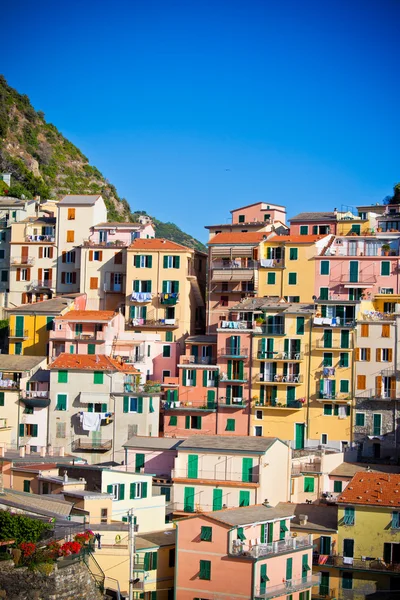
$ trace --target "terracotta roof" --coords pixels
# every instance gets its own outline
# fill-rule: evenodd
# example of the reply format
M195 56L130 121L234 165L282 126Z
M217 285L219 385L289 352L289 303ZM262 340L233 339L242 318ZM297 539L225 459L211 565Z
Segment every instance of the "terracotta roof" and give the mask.
M337 221L337 216L335 212L302 212L289 219L290 222L295 221L324 221L322 220Z
M100 321L109 321L118 314L113 311L89 310L72 310L64 314L56 317L55 320L63 320L70 321L68 320L91 321L95 322Z
M265 232L223 232L215 235L208 243L208 245L223 244L258 244L265 238L266 234Z
M159 250L189 252L194 252L193 249L171 241L169 240L158 238L136 238L133 242L129 247L129 249L134 250Z
M395 507L400 507L400 475L396 474L390 474L358 472L351 480L341 495L337 499L338 503Z
M61 353L49 366L49 369L82 370L105 371L117 371L135 373L140 373L131 365L117 363L119 362L105 355L86 355Z
M275 236L268 239L268 242L278 242L301 243L312 243L317 241L325 237L330 234L326 234L324 235L285 235Z

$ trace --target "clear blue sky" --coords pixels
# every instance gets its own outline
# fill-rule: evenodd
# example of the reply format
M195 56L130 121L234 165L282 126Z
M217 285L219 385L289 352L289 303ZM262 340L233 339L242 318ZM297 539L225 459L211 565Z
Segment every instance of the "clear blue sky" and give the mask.
M302 0L118 0L114 2L99 0L38 1L14 0L7 6L7 19L3 21L1 69L10 84L30 96L33 105L78 146L130 202L132 209L143 209L163 220L171 220L202 240L206 240L205 224L226 222L231 208L261 200L286 204L289 217L302 210L332 209L342 205L381 201L400 179L399 158L399 105L400 91L398 35L400 4L399 0Z

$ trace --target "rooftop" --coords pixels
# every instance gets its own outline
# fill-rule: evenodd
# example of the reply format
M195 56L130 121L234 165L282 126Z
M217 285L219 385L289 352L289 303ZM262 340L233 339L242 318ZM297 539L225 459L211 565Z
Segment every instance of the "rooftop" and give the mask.
M113 311L101 310L71 310L64 314L56 317L57 320L74 321L80 322L84 321L93 322L109 321L113 318L118 314Z
M56 218L54 217L41 216L37 217L29 217L19 222L27 224L38 224L42 223L47 225L51 225L56 224Z
M16 208L24 208L25 205L27 201L25 200L12 197L4 196L6 197L0 197L0 209L9 208L7 207Z
M58 370L56 369L71 370L115 371L131 373L140 373L132 365L120 363L110 357L103 355L83 355L62 353L49 365L49 369Z
M320 221L326 220L335 221L337 220L337 216L335 212L302 212L289 219L290 222L297 221Z
M282 313L314 313L314 305L312 304L289 303L284 301L279 301L278 297L265 297L263 298L248 298L230 308L231 311L249 312L254 311L276 311Z
M64 467L72 463L82 465L87 463L86 459L70 455L58 456L47 454L42 458L39 453L31 452L28 456L27 454L23 457L20 456L19 451L15 450L7 450L4 457L0 457L0 462L10 462L14 465L22 466L31 465L40 465L38 464L46 465L53 461L56 457L57 463L56 467Z
M52 299L30 304L26 304L16 307L5 309L7 312L15 314L44 314L50 316L54 314L57 315L69 307L74 299L83 294L77 294L73 295L64 295Z
M176 532L175 528L170 530L150 532L136 536L136 542L139 537L143 543L149 543L159 547L175 545L176 536ZM142 547L146 547L144 544Z
M130 250L159 250L179 252L187 252L194 253L193 249L171 241L166 239L150 238L147 239L143 238L136 238L129 247Z
M328 234L324 235L275 235L268 238L268 242L278 243L282 242L289 243L294 243L298 244L305 243L314 243L330 235Z
M302 503L298 504L285 503L281 502L276 507L286 507L292 510L294 517L291 523L291 528L298 530L302 529L307 531L312 530L323 532L333 532L337 531L338 518L337 520L338 508L336 505L319 505ZM301 516L303 515L307 516L307 521L304 525L300 524Z
M216 234L208 243L209 246L221 244L222 245L230 245L234 244L239 245L254 245L258 244L265 239L266 235L264 232L225 232Z
M97 200L102 197L100 195L65 195L58 203L58 205L63 206L90 206L94 205Z
M123 447L132 448L137 448L147 450L173 450L178 448L182 443L184 439L165 438L147 437L143 437L135 436L128 439L123 445Z
M199 449L224 451L229 452L239 452L263 454L266 451L276 442L285 443L278 439L280 438L264 437L230 436L213 436L195 435L185 440L180 444L179 448L183 450Z
M112 498L112 494L98 492L87 490L68 490L63 489L63 494L68 497L82 498L86 500L103 500L108 498ZM82 481L78 483L83 483Z
M400 474L380 474L368 472L358 472L351 480L345 489L337 499L338 503L381 506L391 507L391 508L400 506Z
M0 372L28 372L39 366L43 361L47 361L47 358L44 356L33 356L17 355L1 354L0 361Z
M40 471L45 471L53 469L56 469L57 467L56 463L44 463L40 464L39 462L38 464L34 463L36 464L23 465L13 466L12 468L19 471L29 471L34 473L38 473Z
M277 208L280 209L284 209L285 212L287 208L283 205L278 205L278 204L261 201L258 202L252 203L248 205L242 206L238 208L236 208L230 211L231 213L248 208L259 205L265 206L265 208L261 208L261 210L265 211L269 210L273 210Z
M366 463L351 463L343 462L329 473L330 476L353 477L357 473L361 472L386 473L392 473L396 474L400 473L400 466L380 464L374 464L371 466Z
M293 509L282 503L282 507L279 503L276 507L265 506L264 504L238 508L225 509L206 513L201 513L209 518L220 522L230 526L241 526L248 525L255 523L265 522L270 520L284 518L290 518L293 514Z
M213 344L217 343L217 335L210 334L208 335L199 335L189 336L189 337L185 339L185 343L188 344Z
M3 505L9 507L18 508L31 513L53 517L56 516L69 516L72 509L72 504L52 495L40 495L29 493L21 492L9 489L5 489L4 494L0 494L0 506Z
M123 229L128 228L132 228L136 229L139 227L143 227L146 225L141 223L135 222L113 222L109 221L111 222L104 222L97 224L93 226L94 229L101 228L121 228Z

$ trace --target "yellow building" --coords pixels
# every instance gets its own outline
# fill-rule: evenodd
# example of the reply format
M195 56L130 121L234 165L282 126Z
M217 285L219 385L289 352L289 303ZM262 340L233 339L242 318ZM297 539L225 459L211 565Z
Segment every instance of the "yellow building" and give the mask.
M45 301L29 304L22 305L18 307L6 309L9 320L9 354L36 356L47 356L48 352L49 333L53 326L53 321L55 317L65 314L67 311L79 307L84 308L84 296L79 294L67 294L60 297Z
M188 335L201 332L204 327L204 295L206 272L206 255L194 250L164 239L145 239L137 238L127 250L126 283L126 308L127 328L141 333L147 331L160 333L163 341L181 341Z
M314 256L318 255L329 242L332 237L331 235L302 235L300 236L271 234L260 246L260 267L258 279L258 296L274 296L286 298L288 302L311 302L314 293L315 267Z

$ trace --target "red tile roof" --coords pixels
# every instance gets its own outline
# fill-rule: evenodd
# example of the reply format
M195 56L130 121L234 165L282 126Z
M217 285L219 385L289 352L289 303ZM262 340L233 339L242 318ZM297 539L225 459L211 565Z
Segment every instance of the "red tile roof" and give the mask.
M173 242L169 240L158 238L151 238L147 239L143 238L136 238L129 247L129 249L134 250L169 250L177 252L194 252L193 248L189 248L177 243Z
M94 321L92 322L101 321L109 321L118 314L113 311L87 310L72 310L64 314L56 317L57 320L65 320Z
M312 243L317 241L325 237L330 234L324 235L282 235L278 236L278 235L271 237L267 240L270 242L282 242L297 243L295 244L302 243Z
M261 242L268 234L264 232L226 232L224 233L220 233L211 238L207 245L222 244L257 244Z
M388 474L372 472L363 472L356 473L347 486L340 495L337 500L338 503L383 506L389 507L400 506L400 474Z
M117 371L133 373L140 373L132 365L122 364L107 356L103 355L90 355L70 354L62 353L49 365L49 369L80 370L107 371Z

